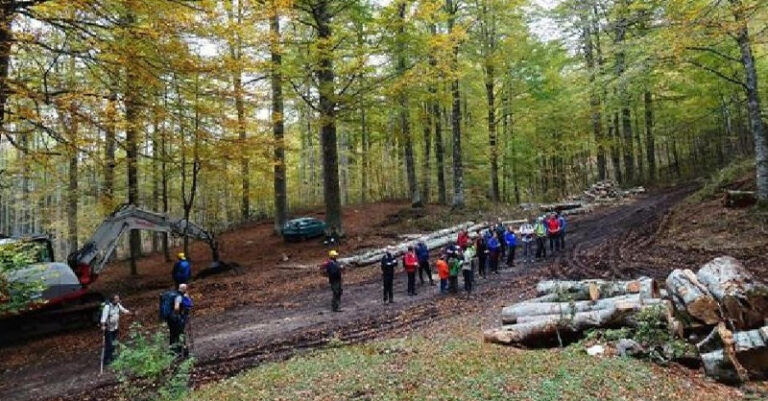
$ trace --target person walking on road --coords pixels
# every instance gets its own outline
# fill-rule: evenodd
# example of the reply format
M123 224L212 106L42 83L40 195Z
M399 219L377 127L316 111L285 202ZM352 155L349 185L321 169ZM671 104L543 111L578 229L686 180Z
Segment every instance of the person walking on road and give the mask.
M424 286L425 282L423 275L425 274L427 277L431 286L435 285L433 280L430 266L429 261L429 249L423 241L420 241L417 245L415 250L419 265L418 276L419 274L420 285Z
M489 262L490 271L496 274L499 274L498 270L499 266L499 261L501 249L500 242L496 233L497 232L493 232L490 238L487 242L487 245L489 253Z
M506 266L510 267L514 266L514 262L516 249L517 245L517 237L512 226L509 226L505 234L505 241L507 245L507 251Z
M104 303L101 314L100 323L104 338L104 341L102 361L103 365L109 365L114 359L114 352L119 330L119 319L121 314L130 314L132 313L121 304L119 295L114 294L109 302Z
M332 293L332 297L331 308L333 312L341 312L340 306L341 298L343 292L342 287L342 272L344 268L339 263L337 260L338 256L338 252L332 249L329 253L329 259L322 265L321 270L328 278Z
M477 236L475 240L475 248L478 260L478 272L481 277L486 278L486 272L488 252L485 239L479 229L477 232Z
M450 275L450 269L448 264L444 256L440 255L436 262L436 266L440 283L440 293L444 294L448 292L448 287Z
M534 228L532 224L526 222L521 225L520 230L521 241L523 246L523 261L533 263L534 259L534 252L533 247L535 239L534 238Z
M180 284L173 301L173 310L167 321L169 329L169 333L171 349L176 355L184 357L188 356L188 350L186 342L186 338L181 338L185 332L193 304L190 296L188 292L188 284Z
M172 277L174 281L177 288L181 284L188 284L191 277L191 264L187 259L184 253L177 253L177 261L174 265L172 271Z
M415 279L416 273L419 268L419 263L413 246L409 246L407 251L403 257L403 265L405 270L407 274L407 291L409 296L413 296L417 295L415 287Z
M544 218L539 216L534 227L534 234L536 241L536 258L546 258L546 248L547 228L544 223Z
M394 248L390 246L381 260L381 265L383 284L383 294L384 302L393 303L393 285L395 270L397 266L398 262L396 258L393 254Z
M474 246L470 244L464 252L464 260L462 266L462 271L464 282L464 288L468 296L472 291L474 278L474 274L473 269L475 261L475 251Z

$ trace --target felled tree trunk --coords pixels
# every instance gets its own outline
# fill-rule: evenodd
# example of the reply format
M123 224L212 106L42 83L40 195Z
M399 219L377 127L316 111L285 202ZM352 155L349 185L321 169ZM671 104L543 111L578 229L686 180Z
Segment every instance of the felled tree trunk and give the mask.
M696 346L701 350L718 345L723 348L700 354L707 375L724 382L734 383L746 381L751 376L758 378L764 377L768 372L768 326L753 330L731 333L722 323L714 329L712 334Z
M579 281L560 281L556 280L542 281L536 286L537 295L556 294L561 294L565 297L569 297L575 300L596 300L599 298L608 298L630 294L639 294L647 298L658 298L660 294L658 284L651 278L643 277L637 280L627 281L585 280Z
M532 345L565 335L582 332L587 329L599 327L636 326L635 316L639 311L653 307L671 308L670 304L659 299L655 299L648 303L643 303L627 301L616 301L613 306L608 308L570 314L541 316L537 319L530 316L526 317L524 322L520 322L516 324L503 326L499 329L486 330L484 334L484 341L489 342L507 344L523 344Z
M620 309L629 309L648 304L653 305L661 302L659 298L644 299L638 294L624 296L604 299L600 299L596 301L554 302L524 302L503 308L502 313L502 322L506 324L516 323L518 318L525 317L550 315L567 316L573 315L577 313L619 308Z
M580 202L562 202L564 203L548 204L544 204L539 206L539 210L543 212L547 212L554 211L558 212L562 211L575 209L580 208L584 205Z
M684 313L709 325L714 325L720 321L719 307L716 301L705 286L699 281L694 273L688 269L675 269L667 278L666 283L669 291L677 308L678 312Z
M734 208L742 208L751 206L757 203L757 199L756 195L754 191L741 191L730 190L726 191L723 199L723 203L725 207Z
M753 277L738 260L729 256L715 258L700 268L696 276L699 281L705 286L720 305L723 316L736 330L746 330L756 328L763 325L768 314L768 286L755 282Z

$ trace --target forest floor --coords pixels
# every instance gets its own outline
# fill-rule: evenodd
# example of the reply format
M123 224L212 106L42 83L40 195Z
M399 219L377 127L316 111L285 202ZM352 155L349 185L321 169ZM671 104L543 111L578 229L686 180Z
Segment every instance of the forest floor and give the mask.
M271 233L271 223L248 225L222 236L222 258L244 266L238 271L193 282L192 294L197 304L193 322L196 365L193 377L196 387L220 380L267 361L283 360L305 351L337 344L401 338L416 333L426 333L470 321L478 343L484 328L497 326L500 307L532 296L535 283L542 278L635 277L642 274L662 278L675 267L695 268L712 257L728 253L743 260L747 267L766 280L768 265L764 253L768 248L765 216L756 216L745 210L724 210L717 199L704 198L694 203L685 200L698 186L686 185L678 187L654 190L631 201L570 219L566 251L532 265L519 264L485 280L480 279L472 297L441 296L435 287L423 286L416 297L405 297L405 278L396 279L396 304L382 304L379 269L375 266L353 269L346 274L341 313L329 313L330 295L326 280L315 271L327 250L316 241L286 244ZM100 336L96 329L87 329L0 349L0 400L100 400L113 398L116 382L112 374L97 376ZM418 217L402 211L406 204L393 202L346 208L344 217L349 239L341 247L342 255L363 248L393 242L398 236L469 218L437 207ZM156 325L157 295L170 284L169 266L159 254L141 260L139 279L129 277L124 266L115 265L102 278L97 289L106 292L120 291L125 305L137 311L136 319L146 327ZM701 373L673 365L671 373L719 395L713 399L733 399L738 391L708 382ZM191 253L198 266L205 266L208 257L204 244L197 244Z

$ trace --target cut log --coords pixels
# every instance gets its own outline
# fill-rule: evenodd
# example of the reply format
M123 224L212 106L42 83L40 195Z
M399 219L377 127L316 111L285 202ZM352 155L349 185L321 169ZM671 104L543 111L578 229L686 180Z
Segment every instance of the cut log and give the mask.
M654 280L645 276L636 280L626 281L587 280L577 281L562 281L552 280L539 282L536 288L538 295L553 294L562 294L565 298L570 297L575 300L594 300L600 298L609 298L629 294L640 294L644 297L649 298L658 298L660 294L658 283Z
M503 326L499 329L487 330L484 334L485 341L506 344L518 344L535 345L542 342L550 341L557 336L580 333L587 329L601 327L609 328L613 327L636 326L635 316L639 311L654 307L671 308L670 303L657 299L648 304L623 301L617 302L610 308L577 313L570 315L557 315L541 316L535 320L530 317L526 317L526 322L520 322L516 324Z
M705 286L720 305L723 316L736 330L747 330L762 327L765 323L765 318L768 314L768 286L755 281L753 277L737 259L729 256L715 258L700 268L696 276L699 281Z
M710 352L702 353L701 357L707 374L722 381L731 383L744 381L751 377L756 378L764 378L768 373L768 325L757 329L732 333L725 329L725 325L721 323L708 338L706 344L701 347L708 346L719 343L723 348Z
M657 298L644 298L638 294L602 299L595 301L555 302L523 302L503 308L501 319L504 324L516 323L518 318L523 317L550 315L557 315L566 316L581 312L585 312L622 307L626 308L637 305L652 304L658 304L661 300Z
M725 192L723 199L723 203L725 207L734 208L742 208L751 206L757 204L757 199L756 195L754 191L743 191L729 190Z
M548 204L544 204L539 206L539 210L543 212L547 212L554 211L558 212L580 208L583 206L583 202L562 202L564 203Z
M667 278L666 283L669 291L676 305L678 312L682 312L709 325L714 325L720 321L719 305L706 287L698 281L695 274L690 269L675 269Z

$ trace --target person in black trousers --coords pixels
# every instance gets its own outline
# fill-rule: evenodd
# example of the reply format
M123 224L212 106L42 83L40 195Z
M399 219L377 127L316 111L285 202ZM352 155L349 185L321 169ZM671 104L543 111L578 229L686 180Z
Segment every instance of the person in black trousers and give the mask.
M393 303L393 284L395 269L398 263L397 259L392 255L393 247L388 247L387 251L381 260L381 265L383 284L383 294L384 302Z
M477 237L475 241L475 247L477 255L478 261L478 271L481 277L486 278L486 267L488 252L486 244L485 239L480 230L477 230Z

